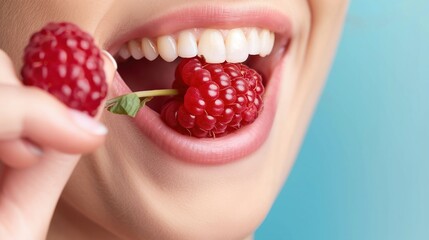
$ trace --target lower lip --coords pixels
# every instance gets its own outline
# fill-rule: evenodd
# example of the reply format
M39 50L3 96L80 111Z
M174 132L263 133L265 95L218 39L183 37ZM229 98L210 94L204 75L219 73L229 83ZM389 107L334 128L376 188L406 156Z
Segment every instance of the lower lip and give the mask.
M264 96L264 109L255 122L236 131L220 138L196 138L180 134L165 125L158 113L147 107L142 108L134 119L135 123L144 135L148 137L164 151L178 160L196 164L213 165L226 164L248 156L258 150L263 144L269 136L275 115L277 104L278 88L281 77L282 67L276 67L273 72ZM129 88L117 73L113 83L113 95L118 96L132 92ZM277 66L282 66L283 58Z

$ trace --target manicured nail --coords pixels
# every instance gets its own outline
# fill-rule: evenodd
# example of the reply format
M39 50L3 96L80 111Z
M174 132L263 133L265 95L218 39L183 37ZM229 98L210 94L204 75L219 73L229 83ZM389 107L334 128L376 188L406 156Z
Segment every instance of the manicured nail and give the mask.
M106 50L102 50L102 52L112 63L112 64L115 68L116 71L118 67L116 62L112 55L107 51Z
M87 115L78 111L71 109L70 108L70 113L73 120L80 128L95 135L103 135L107 134L108 130L103 124L99 122Z

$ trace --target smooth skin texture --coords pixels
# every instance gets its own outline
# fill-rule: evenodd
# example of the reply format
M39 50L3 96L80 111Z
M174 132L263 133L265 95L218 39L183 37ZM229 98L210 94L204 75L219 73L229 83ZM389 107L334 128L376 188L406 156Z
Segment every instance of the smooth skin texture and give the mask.
M104 141L107 130L103 125L83 114L70 109L48 94L37 88L23 86L15 72L11 61L4 52L0 50L0 66L2 70L0 78L0 96L1 108L5 111L2 115L0 122L0 158L2 162L0 166L1 181L0 204L0 239L44 239L58 198L82 153L91 152L101 145ZM104 56L107 79L112 80L115 69L111 62Z
M128 118L105 113L102 118L110 133L103 144L104 135L94 134L76 124L66 108L48 95L36 89L22 86L16 73L20 66L22 53L29 35L49 21L70 21L76 23L94 36L99 45L104 49L122 26L137 26L158 15L178 8L210 2L201 0L159 1L136 0L56 1L52 0L22 1L2 0L0 4L0 48L6 51L0 53L0 105L3 113L0 122L0 158L3 164L1 175L0 216L0 239L230 239L248 239L264 219L289 173L322 88L333 57L347 8L347 0L326 0L212 1L226 6L257 5L272 6L289 16L292 21L294 38L289 49L289 55L284 64L277 112L272 131L266 143L255 153L231 164L207 167L188 164L173 159L144 136ZM114 67L106 60L106 72L111 78ZM42 154L30 146L33 141L43 149ZM58 206L55 205L64 187ZM82 157L80 153L93 152ZM41 110L45 116L40 118Z

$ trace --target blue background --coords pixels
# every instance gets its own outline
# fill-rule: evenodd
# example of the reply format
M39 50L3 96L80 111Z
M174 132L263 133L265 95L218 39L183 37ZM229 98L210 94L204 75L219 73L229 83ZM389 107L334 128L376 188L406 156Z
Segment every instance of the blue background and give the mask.
M351 2L346 24L336 60L296 163L286 184L266 220L257 232L255 238L259 240L271 239L292 240L322 239L337 240L371 239L408 240L429 240L429 0L357 0Z

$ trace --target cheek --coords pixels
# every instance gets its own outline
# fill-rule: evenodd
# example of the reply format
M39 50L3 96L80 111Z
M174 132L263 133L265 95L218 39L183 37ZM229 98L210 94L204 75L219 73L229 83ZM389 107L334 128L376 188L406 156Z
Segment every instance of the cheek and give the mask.
M317 15L324 14L336 15L345 11L349 3L349 0L308 0L312 13L313 14Z
M0 36L0 47L5 50L12 59L17 69L20 67L23 50L28 41L31 34L39 29L49 22L58 21L69 21L75 23L88 32L93 33L100 21L108 11L106 9L112 7L113 0L105 0L87 1L83 0L75 1L67 0L69 1L44 0L36 1L25 0L21 1L2 1L0 9L0 29L2 29Z
M290 52L283 66L282 81L281 80L279 103L267 153L266 159L273 159L270 164L272 174L266 177L272 180L270 187L274 189L279 189L287 177L297 155L308 125L322 90L330 65L344 18L347 1L331 0L316 0L312 1L300 1L294 14L294 38L290 46Z

